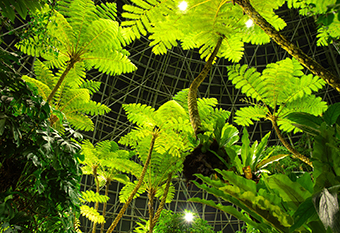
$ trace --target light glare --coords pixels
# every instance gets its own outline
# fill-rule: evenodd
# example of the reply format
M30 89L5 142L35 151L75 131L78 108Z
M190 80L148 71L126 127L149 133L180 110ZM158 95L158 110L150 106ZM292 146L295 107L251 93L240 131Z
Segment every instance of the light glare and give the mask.
M186 1L182 1L178 6L180 10L185 11L186 10L188 5Z
M192 213L188 212L186 212L185 215L185 220L188 222L192 222L194 217L194 215Z
M246 23L246 25L248 28L252 26L253 26L253 22L250 18Z

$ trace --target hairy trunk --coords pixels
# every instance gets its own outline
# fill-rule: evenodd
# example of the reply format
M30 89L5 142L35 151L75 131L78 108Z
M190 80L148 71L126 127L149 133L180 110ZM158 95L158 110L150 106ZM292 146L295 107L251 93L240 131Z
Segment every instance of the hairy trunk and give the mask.
M153 208L154 203L155 191L152 187L149 191L148 196L149 201L148 205L149 211L149 233L152 233L153 231L153 223L154 207Z
M150 220L150 233L151 233L153 229L157 222L162 210L163 210L166 200L170 186L172 177L172 173L169 173L166 185L161 202L152 220L152 226Z
M57 91L61 85L65 78L69 72L74 66L75 64L79 59L71 59L68 64L66 68L60 77L58 81L54 87L52 91L48 97L47 100L48 103L50 103Z
M340 77L336 76L329 71L323 67L313 59L307 55L298 47L294 44L288 40L260 15L251 5L249 0L234 0L234 2L238 4L243 10L254 22L256 24L268 35L281 47L287 51L290 55L297 59L297 60L314 74L322 78L331 86L339 92L340 92Z
M99 167L95 166L93 169L93 174L95 179L96 187L96 193L100 194L99 193L99 182L98 178L97 169ZM96 231L96 227L97 223L95 221L93 224L92 233L95 233ZM96 202L95 205L95 210L98 210L99 206L99 202Z
M133 199L133 198L142 184L143 180L147 170L149 164L151 159L151 156L155 142L156 139L158 135L157 132L154 132L153 134L147 159L145 163L140 177L138 182L136 186L132 192L124 205L121 209L120 211L113 222L112 223L107 231L107 233L111 233L115 228L125 212L128 206Z
M110 178L106 183L105 191L105 195L108 196L108 192L109 186L111 182ZM103 205L103 214L104 220L106 215L107 202L104 202ZM103 233L104 231L104 227L105 223L103 223L102 222L101 227L100 233Z
M222 35L219 39L213 52L209 58L203 69L200 74L196 77L190 86L188 94L188 102L189 114L190 120L196 136L200 131L201 126L201 122L198 110L197 103L197 94L198 88L203 81L206 77L212 65L214 59L222 43L222 41L224 37Z
M294 157L299 159L310 166L313 167L313 165L311 161L305 156L301 154L290 145L283 137L279 128L277 124L276 119L270 119L273 125L275 131L280 140L285 147L292 153Z

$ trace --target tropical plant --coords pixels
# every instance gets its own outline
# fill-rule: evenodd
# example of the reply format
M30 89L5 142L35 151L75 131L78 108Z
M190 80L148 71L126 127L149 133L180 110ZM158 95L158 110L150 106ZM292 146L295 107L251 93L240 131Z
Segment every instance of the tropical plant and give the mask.
M340 5L338 0L329 0L321 2L316 0L310 1L300 1L290 0L287 7L300 9L300 14L304 15L313 16L316 18L316 22L318 25L318 36L317 34L318 39L317 44L324 46L332 43L339 39L340 35L340 29L339 31L340 21L339 9Z
M101 115L110 111L109 107L91 100L90 99L91 95L98 91L100 87L100 82L84 80L85 76L84 72L75 73L73 69L67 76L64 81L60 86L50 103L50 105L53 110L53 114L50 119L51 124L56 126L57 129L61 129L62 123L64 118L76 129L88 131L94 129L94 125L90 117L94 115ZM37 59L34 64L34 69L36 76L35 78L31 78L26 75L22 76L24 80L36 86L39 94L46 102L49 95L59 79L61 74L53 75L52 71L46 67L46 64Z
M165 203L171 201L174 190L171 184L172 175L181 169L181 160L184 160L185 152L191 150L192 146L186 136L192 133L192 129L189 122L186 112L180 104L174 100L170 100L161 106L156 110L150 106L139 104L129 104L123 105L127 115L128 120L137 126L120 139L118 143L128 146L133 150L144 165L142 169L136 170L131 173L136 176L138 180L125 186L120 193L120 200L125 203L116 218L107 231L112 232L131 201L143 192L147 191L150 204L149 212L150 222L150 231L151 231ZM161 197L161 203L157 211L154 214L153 205L154 197Z
M313 177L314 175L313 202L310 201L309 206L314 204L315 210L318 214L323 224L326 229L330 228L334 232L338 232L340 229L339 221L337 220L339 213L339 206L338 199L340 179L339 156L340 153L339 148L340 139L339 130L340 103L335 104L330 106L324 114L323 117L317 117L310 114L302 113L292 113L287 116L287 118L294 122L295 126L314 136L314 141L312 158L313 160L314 168Z
M130 72L136 69L127 57L129 54L121 45L126 45L126 41L116 20L116 5L112 3L103 4L95 6L93 1L89 0L78 0L72 1L68 0L58 1L58 11L54 11L47 26L47 33L49 38L48 43L40 43L39 36L32 36L16 45L20 50L30 55L41 57L46 60L45 63L48 68L55 68L60 70L59 78L47 98L47 102L51 102L66 77L70 72L77 76L83 77L84 71L92 68L96 68L100 71L109 74L120 74L124 72Z
M95 146L88 140L85 140L82 144L82 153L84 156L84 160L79 162L84 166L80 167L85 175L92 175L95 180L96 193L93 194L99 197L99 188L105 186L105 193L104 197L108 195L109 186L112 181L117 181L123 184L127 184L129 181L129 177L120 171L141 171L140 166L139 166L128 159L132 156L132 153L125 150L119 150L118 144L116 142L107 140L100 142ZM88 190L82 195L86 202L95 202L95 207L93 208L86 205L81 205L81 213L91 220L93 224L92 232L96 232L96 223L101 223L101 232L104 232L104 226L106 213L107 201L108 199L104 198L98 199L92 199L86 194L91 194L92 190ZM98 214L99 203L103 203L103 215Z
M311 94L313 91L317 91L323 87L324 81L313 75L304 75L302 71L302 66L294 59L287 58L287 59L274 63L268 64L261 74L254 68L247 69L246 65L236 65L229 68L228 76L236 88L240 88L243 93L247 95L250 99L247 101L254 106L243 107L235 113L235 122L240 125L247 126L253 124L253 121L264 119L270 120L277 135L283 144L295 157L312 166L312 164L307 157L301 154L297 151L286 141L282 135L281 130L288 132L298 132L299 130L288 120L283 117L292 112L307 112L314 115L321 115L323 111L327 108L326 102L322 101L322 99Z
M212 54L216 44L222 38L222 44L217 56L226 58L236 62L240 60L243 54L243 46L244 42L250 42L254 44L259 44L268 43L272 39L284 49L312 72L322 78L329 84L340 92L340 79L323 67L313 59L309 57L299 48L283 36L279 31L287 24L273 12L286 2L278 0L264 2L260 0L239 0L226 1L214 0L207 1L199 0L193 0L187 1L188 9L184 10L180 10L178 6L181 1L179 0L166 1L156 0L152 1L138 0L133 0L134 5L124 5L125 12L121 15L127 19L122 25L128 29L127 33L131 39L138 38L142 35L149 34L150 46L154 46L153 51L157 54L165 54L169 48L177 45L178 40L184 49L199 48L202 57L208 57ZM317 9L327 9L327 5L334 4L336 1L301 1L291 0L288 5L300 7L313 5ZM251 18L256 25L253 27L247 28L244 23ZM338 36L338 29L333 37Z
M74 219L78 217L79 211L79 193L81 173L77 159L80 155L80 147L74 139L79 139L80 135L66 126L64 135L60 135L49 126L48 119L50 115L49 105L38 96L36 91L32 91L25 82L9 71L6 66L2 67L1 63L0 114L0 148L2 152L0 158L0 174L3 180L0 185L0 217L1 231L10 232L74 232ZM10 65L11 58L3 57L8 59ZM8 61L4 58L3 62Z
M232 162L231 162L235 169L238 174L243 176L248 179L252 179L258 182L260 174L263 172L269 173L269 171L264 169L267 165L285 158L289 154L279 154L272 157L272 153L265 153L266 148L268 139L270 135L270 132L268 133L262 138L260 144L256 141L250 146L249 134L244 127L242 138L241 140L242 144L238 151L232 148L228 148L227 152Z

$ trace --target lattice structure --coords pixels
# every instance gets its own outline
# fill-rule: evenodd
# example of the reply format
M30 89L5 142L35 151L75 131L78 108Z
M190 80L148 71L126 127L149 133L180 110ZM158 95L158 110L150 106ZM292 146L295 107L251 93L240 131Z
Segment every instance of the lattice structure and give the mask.
M141 103L149 105L157 109L161 105L172 98L176 93L184 88L188 88L193 79L198 75L204 66L204 62L200 59L197 50L185 51L178 47L172 49L162 56L157 56L152 53L146 37L132 43L128 48L131 54L130 58L139 69L133 73L113 77L100 73L95 70L88 72L88 79L103 82L100 92L94 96L95 100L111 107L111 112L103 116L94 117L95 131L84 133L84 137L96 143L107 139L117 141L121 136L126 134L133 126L128 122L125 114L121 107L125 103ZM299 46L302 50L336 75L340 76L340 45L334 44L327 47L316 47L316 28L313 19L303 17L293 10L288 10L284 7L278 11L288 24L282 33L288 38ZM166 209L170 209L174 211L192 210L208 221L215 229L225 232L232 232L241 231L242 223L236 219L210 207L186 202L189 197L203 197L209 199L216 198L192 186L188 187L180 175L174 182L177 192L172 203L166 205ZM240 100L245 97L228 81L226 66L232 64L224 59L217 59L210 72L208 78L204 81L199 89L199 97L216 97L220 107L232 112L229 122L233 124L233 114L236 109L248 105ZM244 56L240 63L255 67L260 71L269 63L284 59L289 55L273 42L265 45L254 46L249 44L245 45L245 51ZM118 225L115 232L132 232L139 218L147 218L147 200L144 195L133 201L123 218ZM14 33L21 30L27 23L17 18L14 29L10 32L3 29L0 35L2 40L1 49L12 52L16 50L13 46L18 40ZM123 185L114 182L110 187L109 197L107 228L122 206L119 202L118 194ZM259 139L272 129L268 122L259 122L248 129L252 140ZM22 55L21 64L16 67L17 72L24 74L32 73L32 63L34 58ZM339 101L339 94L327 85L319 94L325 100L331 104ZM82 189L88 189L94 186L93 178L84 176ZM83 217L82 222L83 232L90 232L91 223ZM279 143L273 132L270 140L271 144ZM120 10L126 0L120 0L117 4Z

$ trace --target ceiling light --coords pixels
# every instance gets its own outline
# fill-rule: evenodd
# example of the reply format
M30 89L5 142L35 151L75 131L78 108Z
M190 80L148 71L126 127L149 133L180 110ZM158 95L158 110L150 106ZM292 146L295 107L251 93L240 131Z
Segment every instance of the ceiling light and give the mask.
M178 6L180 10L185 11L186 10L188 5L186 1L182 1Z
M188 222L192 222L194 217L194 215L190 212L186 212L184 218L185 216L185 220Z
M252 26L253 26L253 21L250 19L245 23L248 28Z

